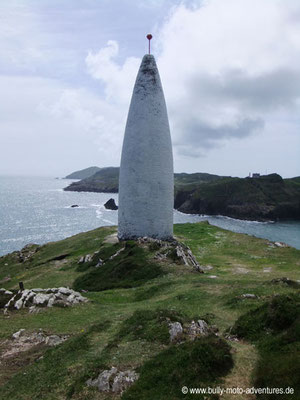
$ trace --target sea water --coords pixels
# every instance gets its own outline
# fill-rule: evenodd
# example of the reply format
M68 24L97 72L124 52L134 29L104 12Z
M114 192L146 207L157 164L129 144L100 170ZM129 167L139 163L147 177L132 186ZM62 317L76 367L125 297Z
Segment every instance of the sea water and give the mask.
M0 256L19 249L30 243L41 244L62 239L78 233L90 230L102 226L117 225L117 211L105 210L104 203L109 199L113 197L118 204L118 195L109 193L69 192L62 190L73 181L63 179L28 177L0 177ZM300 249L300 221L288 221L264 223L260 222L238 220L221 216L207 216L184 214L174 210L174 223L196 222L206 220L212 224L236 232L245 233L274 241L281 241ZM79 205L72 209L72 205Z

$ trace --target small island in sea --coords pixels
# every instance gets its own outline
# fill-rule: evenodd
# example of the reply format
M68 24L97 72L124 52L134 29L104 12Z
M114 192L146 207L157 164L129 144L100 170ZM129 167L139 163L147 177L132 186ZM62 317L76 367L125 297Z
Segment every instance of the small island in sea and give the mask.
M267 175L254 175L250 177L243 178L215 175L207 173L174 173L174 208L184 213L193 214L221 215L239 219L265 221L285 219L300 220L300 177L285 179L275 173ZM101 168L96 172L85 178L70 184L64 190L68 191L118 193L119 167L114 167ZM75 175L80 177L80 170Z

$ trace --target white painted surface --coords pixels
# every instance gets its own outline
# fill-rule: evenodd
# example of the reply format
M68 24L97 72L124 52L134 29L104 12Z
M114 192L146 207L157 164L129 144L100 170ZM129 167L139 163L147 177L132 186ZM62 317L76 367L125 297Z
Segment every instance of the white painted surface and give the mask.
M173 234L173 204L174 200L173 163L172 148L169 125L166 106L162 87L156 63L153 55L145 55L140 66L133 92L125 132L122 153L119 183L119 210L118 235L120 239L127 239L146 236L163 239L171 238Z

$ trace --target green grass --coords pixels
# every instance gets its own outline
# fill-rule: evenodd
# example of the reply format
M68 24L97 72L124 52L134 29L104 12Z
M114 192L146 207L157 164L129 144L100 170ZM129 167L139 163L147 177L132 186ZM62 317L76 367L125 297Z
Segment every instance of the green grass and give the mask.
M56 348L47 349L42 358L37 359L33 364L26 368L26 373L21 372L15 375L13 379L8 382L0 391L0 395L6 398L23 400L28 399L56 399L64 386L64 392L69 393L79 375L83 375L84 368L80 362L91 349L91 338L93 334L103 332L109 325L105 322L91 327L86 333L82 333L70 339ZM74 372L71 376L69 373L71 368ZM16 393L16 388L22 389Z
M231 333L235 334L242 338L249 340L257 346L259 353L259 359L253 373L253 379L256 387L276 387L285 389L289 387L293 388L297 396L300 392L300 384L299 380L300 372L300 292L292 295L283 295L277 296L255 309L239 317L234 326ZM274 398L272 394L263 394L258 397L267 400ZM290 398L291 394L282 394L280 398L286 399Z
M125 400L143 400L154 399L158 400L179 399L191 399L196 396L192 394L182 394L181 389L183 386L192 387L206 387L215 385L220 383L220 378L226 376L233 366L232 356L230 352L230 346L223 340L212 336L203 338L176 346L171 346L144 364L140 369L140 378L121 398ZM204 400L206 396L197 394L197 398Z
M132 241L127 241L125 244L125 249L117 256L112 259L108 259L104 265L93 270L77 278L74 283L73 286L75 290L79 290L100 291L117 288L128 288L140 286L148 281L164 274L163 270L157 263L149 262L147 252Z
M160 342L164 344L168 344L170 340L168 322L174 321L183 322L183 316L178 313L171 310L138 310L133 313L134 314L123 322L117 336L119 338L127 338L127 340L144 340L152 342Z
M0 397L14 400L35 398L64 400L68 397L75 400L98 399L112 399L111 395L100 393L85 386L87 377L96 377L105 367L115 366L121 369L133 368L141 370L141 380L136 389L138 394L154 380L155 372L142 366L159 364L160 376L164 377L164 390L161 385L162 397L166 390L177 398L183 373L176 353L179 347L168 344L166 317L185 322L201 318L218 327L220 337L243 315L253 312L258 320L257 309L262 310L261 324L265 323L266 304L277 294L277 299L296 296L298 288L280 283L271 283L273 279L285 277L295 281L299 279L300 251L292 248L272 248L267 240L231 232L203 223L174 225L175 236L190 247L201 265L213 267L204 274L199 274L191 268L168 261L158 263L154 259L156 248L139 247L131 243L116 257L97 269L95 266L99 258L106 260L124 245L107 243L106 238L117 231L115 227L101 228L42 246L29 262L19 263L15 254L0 258L0 280L10 275L11 280L0 285L8 289L18 289L18 282L22 280L26 288L72 286L83 288L86 283L88 303L68 308L45 309L38 314L29 314L27 310L11 312L8 317L0 313L0 347L5 347L5 342L13 333L22 328L33 330L43 329L50 334L69 334L73 338L64 344L45 353L45 349L40 349L46 360L35 361L34 353L23 354L30 364L16 364L0 389ZM273 331L266 336L277 340L265 344L267 350L262 354L263 343L258 346L258 360L253 349L258 341L252 337L233 345L235 349L233 356L237 363L233 369L210 378L213 387L224 378L226 383L254 385L263 384L258 378L265 378L269 386L273 378L278 387L287 382L287 376L296 376L296 370L291 374L286 370L296 364L298 342L293 339L299 328L293 321L286 331ZM192 387L201 385L196 365L195 369L186 367L186 374ZM85 266L78 264L79 257L97 252L92 262ZM175 385L167 362L163 362L162 355L173 365L179 381ZM287 303L275 318L278 323L290 315L286 311ZM259 297L255 300L239 298L243 293L254 293ZM193 344L186 344L182 351L191 357ZM284 360L282 369L277 365L283 356ZM62 260L54 260L64 254L68 254ZM279 352L279 343L285 351ZM209 275L216 275L215 280Z

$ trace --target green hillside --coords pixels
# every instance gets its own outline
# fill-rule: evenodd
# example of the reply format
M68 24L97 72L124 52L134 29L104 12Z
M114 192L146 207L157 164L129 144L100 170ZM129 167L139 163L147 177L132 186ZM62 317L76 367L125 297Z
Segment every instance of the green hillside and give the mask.
M99 192L107 192L116 193L118 192L119 176L119 167L109 167L107 168L103 168L92 176L85 179L83 179L79 182L74 182L63 190L70 191L76 191ZM194 173L190 174L184 173L174 173L174 179L175 187L184 187L187 185L193 185L217 180L222 178L221 176L205 173Z
M101 169L101 168L94 166L92 167L91 167L76 171L66 176L65 179L84 179L89 177L93 175Z
M91 176L81 180L81 181L72 183L67 187L63 190L69 191L88 192L101 192L116 193L118 192L119 172L119 167L108 167L106 168L102 168Z
M299 320L300 316L299 285L299 267L300 251L289 247L278 247L266 240L227 231L205 223L175 225L175 234L178 240L190 247L205 273L200 273L188 266L176 263L176 258L158 258L160 245L134 242L118 243L115 239L116 227L104 227L59 241L40 246L27 261L21 262L17 251L0 258L0 284L7 289L16 289L20 280L26 288L76 287L90 301L69 307L46 307L38 313L29 313L27 309L14 310L0 316L0 398L14 400L66 400L151 399L166 400L203 398L232 400L233 395L211 396L183 394L182 387L218 387L222 388L293 387L296 396L280 395L280 399L300 398L299 372L300 366ZM86 381L113 367L123 371L128 369L137 371L139 378L123 395L101 392L87 385ZM49 335L68 335L68 340L52 348L42 345L20 352L16 351L6 358L2 356L10 345L12 334L22 328L32 333L41 329ZM210 329L210 334L190 340L184 336L179 341L170 342L167 324L176 321L186 326L200 319L206 321ZM94 255L89 262L80 265L77 260L88 254ZM234 395L235 400L256 399L254 395ZM259 399L276 399L276 396L260 395ZM104 266L95 266L99 257L105 261ZM114 258L110 257L122 249Z
M276 174L265 175L258 178L239 178L227 177L203 173L175 173L174 178L174 208L182 212L192 214L223 215L241 219L256 220L300 219L300 177L288 179L282 179L280 175ZM119 167L111 167L102 169L92 176L78 182L74 182L63 190L69 191L108 192L114 193L118 192Z

